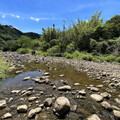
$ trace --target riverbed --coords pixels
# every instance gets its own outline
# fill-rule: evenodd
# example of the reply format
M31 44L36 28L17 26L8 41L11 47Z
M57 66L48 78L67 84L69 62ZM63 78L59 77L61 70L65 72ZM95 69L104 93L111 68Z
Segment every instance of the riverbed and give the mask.
M118 96L120 91L119 86L110 86L110 84L112 80L106 79L105 75L99 79L95 78L96 75L92 76L90 69L85 69L82 65L76 68L73 64L66 64L66 62L55 62L52 58L48 59L43 57L24 55L14 54L11 53L8 57L8 53L3 56L10 60L13 64L14 69L6 73L8 77L4 80L0 82L0 100L4 99L8 102L5 108L0 110L0 117L1 117L6 113L8 112L12 114L12 118L9 119L12 120L27 120L29 111L45 103L43 102L47 97L53 98L52 105L51 107L42 107L42 111L38 114L36 114L34 118L31 119L35 120L56 120L60 119L69 120L83 120L87 118L91 115L93 114L97 114L101 120L116 120L120 119L114 116L113 112L113 106L111 110L105 109L101 104L101 102L97 102L90 97L90 95L95 94L100 94L106 92L108 93L112 96L104 99L103 101L105 101L109 102L111 106L113 105L119 108L120 108L120 104L116 103L114 99L119 97ZM69 112L62 118L60 118L54 114L53 110L54 108L54 103L56 99L57 98L61 96L64 96L69 99L71 106L71 108ZM34 78L40 78L45 72L49 73L48 78L48 82L39 83L35 81L34 82ZM24 104L28 105L28 112L26 113L18 113L17 110L16 110L18 106ZM60 91L57 89L61 86L65 86L63 85L68 85L72 88L71 89L70 91ZM23 94L25 90L31 91L31 95L29 96L25 95L25 97ZM30 97L34 97L34 95L37 99L29 103L28 98ZM21 90L16 94L14 94L10 92L14 90ZM78 92L82 90L86 91L84 95L82 95ZM30 79L26 80L23 78L28 77L29 75ZM52 89L54 85L55 89ZM118 84L117 81L116 84ZM95 89L90 89L93 88Z

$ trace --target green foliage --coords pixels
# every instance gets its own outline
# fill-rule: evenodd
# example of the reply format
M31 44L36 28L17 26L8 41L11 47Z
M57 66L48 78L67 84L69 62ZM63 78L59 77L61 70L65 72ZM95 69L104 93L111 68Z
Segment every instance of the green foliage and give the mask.
M75 51L75 47L74 43L70 43L66 48L66 52L71 53Z
M64 22L63 26L63 30L60 31L60 29L56 29L54 23L52 28L48 27L47 29L42 28L43 32L42 35L40 35L36 33L28 32L30 33L23 33L15 28L11 26L6 26L0 25L0 49L5 51L6 50L16 51L17 50L21 53L30 53L31 50L35 50L38 54L42 55L61 56L65 56L66 58L70 58L82 60L95 61L104 61L111 62L115 61L119 62L120 50L120 15L116 15L114 16L109 20L104 23L103 24L103 19L99 16L101 16L101 12L96 12L88 21L77 19L77 22L72 22L72 23L67 29L66 27L66 23Z
M48 49L48 51L47 51L50 56L61 56L61 50L59 45L56 45Z
M18 53L23 54L29 54L27 53L31 54L32 50L28 48L19 48L17 51Z

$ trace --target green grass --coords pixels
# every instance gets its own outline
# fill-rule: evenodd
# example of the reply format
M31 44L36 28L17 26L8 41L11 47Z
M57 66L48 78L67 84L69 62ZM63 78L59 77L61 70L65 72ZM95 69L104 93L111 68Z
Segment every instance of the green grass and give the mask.
M0 56L0 72L2 72L0 75L0 77L5 78L6 74L5 75L5 71L8 71L10 67L10 63L9 63L4 60L6 59Z
M106 61L107 62L111 62L112 63L113 62L120 63L120 57L115 56L111 54L107 55L97 54L99 55L94 55L91 53L89 53L76 51L70 54L71 53L64 53L64 57L68 59L74 59L83 60L90 61L101 62Z

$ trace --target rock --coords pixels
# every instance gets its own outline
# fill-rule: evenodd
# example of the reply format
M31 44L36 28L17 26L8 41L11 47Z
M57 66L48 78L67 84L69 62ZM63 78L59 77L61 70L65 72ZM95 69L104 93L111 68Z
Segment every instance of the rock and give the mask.
M14 73L18 74L23 72L22 71L17 71Z
M19 90L12 90L11 93L13 94L17 94L21 91Z
M26 95L29 96L33 93L30 91L26 91L23 95L24 96Z
M58 87L58 90L63 91L70 91L71 89L72 88L68 85L64 85L66 86L62 86Z
M37 97L30 97L29 96L28 101L31 102L37 99Z
M46 107L50 107L52 104L52 98L47 98L44 102L44 106Z
M96 87L101 88L103 87L103 85L99 85Z
M65 115L70 109L70 102L67 98L62 96L63 97L58 97L55 102L54 107L54 112L59 116Z
M0 109L2 109L6 107L6 100L0 100Z
M36 108L31 110L30 111L28 114L28 118L33 118L35 115L36 114L40 112L41 112L42 109L39 107L40 108Z
M66 76L64 74L60 74L62 75L58 75L61 77Z
M90 90L94 92L98 92L99 90L99 88L94 87L90 87Z
M117 106L112 105L112 107L111 105L112 109L120 111L120 107L119 109Z
M110 98L112 96L108 93L106 92L102 92L104 93L99 94L105 98Z
M113 110L113 113L115 117L120 118L120 111L116 110Z
M102 107L106 108L104 109L112 110L112 106L106 101L104 101L101 103Z
M71 105L70 110L74 112L77 110L77 105Z
M54 84L52 88L53 88L54 91L56 88L56 86Z
M30 90L30 91L34 89L33 87L29 87L28 90Z
M79 83L74 83L74 86L79 86L81 84Z
M103 97L100 95L96 94L93 94L89 96L91 97L91 98L98 102L99 102L103 101Z
M114 99L116 103L120 104L120 99L116 98Z
M102 120L97 116L99 115L94 114L90 116L86 119L89 120Z
M14 98L11 98L7 101L10 103L13 99Z
M84 89L77 92L82 95L86 95L86 93Z
M30 76L26 77L25 76L24 80L29 80L30 78Z
M21 113L23 113L27 112L28 108L26 105L21 105L17 107L17 111Z
M43 76L48 76L49 74L49 72L45 72L44 71Z
M12 118L12 114L8 113L7 113L3 115L2 118L3 119L5 119Z

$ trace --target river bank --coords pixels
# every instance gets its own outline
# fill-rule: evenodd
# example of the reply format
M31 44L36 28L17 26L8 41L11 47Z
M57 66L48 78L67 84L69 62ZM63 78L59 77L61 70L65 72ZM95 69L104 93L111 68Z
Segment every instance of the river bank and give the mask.
M119 70L120 66L116 64L104 63L98 63L82 61L66 59L64 58L48 57L38 56L26 54L19 54L15 52L5 52L0 54L9 60L12 64L12 68L14 68L13 72L9 74L14 75L14 76L3 81L0 85L0 102L3 103L4 107L1 111L0 116L4 120L7 114L11 120L25 120L29 119L36 120L47 120L45 119L54 120L59 120L58 114L62 114L63 110L59 112L57 103L61 104L60 100L61 98L64 104L67 104L66 112L69 113L65 117L60 119L71 120L80 120L78 119L85 120L83 119L92 120L96 119L101 120L119 120L120 106L120 93L119 95L120 87ZM21 114L21 109L23 110Z

